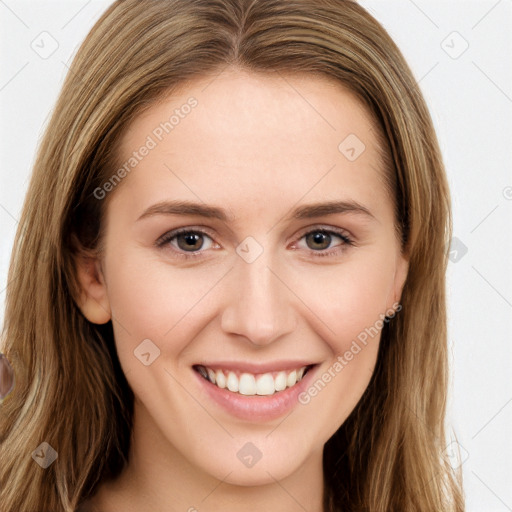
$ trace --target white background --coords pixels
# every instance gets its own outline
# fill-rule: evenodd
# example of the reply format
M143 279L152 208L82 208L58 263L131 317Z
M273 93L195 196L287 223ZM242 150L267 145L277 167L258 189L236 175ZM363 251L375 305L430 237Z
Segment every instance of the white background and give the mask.
M362 4L385 26L408 60L429 104L443 152L453 199L454 234L457 238L448 272L449 314L449 333L452 369L448 424L452 437L456 436L461 447L468 512L497 512L512 511L512 280L512 154L512 0L451 1L401 0L362 0ZM8 264L16 226L34 159L36 146L46 124L73 55L94 22L111 2L94 0L37 1L0 0L0 325L3 320ZM58 44L56 51L45 59L32 48L43 45L40 38L45 38L45 49Z

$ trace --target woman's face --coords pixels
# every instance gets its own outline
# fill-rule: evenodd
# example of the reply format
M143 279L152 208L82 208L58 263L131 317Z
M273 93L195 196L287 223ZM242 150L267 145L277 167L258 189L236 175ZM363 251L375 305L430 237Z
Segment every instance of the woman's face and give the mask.
M256 75L230 69L219 76L193 82L136 119L122 139L119 170L96 194L99 200L111 193L106 214L105 250L101 265L102 277L91 295L108 311L102 321L112 318L119 361L135 396L135 446L142 446L161 461L180 461L185 466L231 483L251 485L280 480L321 459L322 447L352 412L368 384L375 366L383 318L396 310L407 269L395 233L392 201L386 189L372 122L354 96L327 79Z

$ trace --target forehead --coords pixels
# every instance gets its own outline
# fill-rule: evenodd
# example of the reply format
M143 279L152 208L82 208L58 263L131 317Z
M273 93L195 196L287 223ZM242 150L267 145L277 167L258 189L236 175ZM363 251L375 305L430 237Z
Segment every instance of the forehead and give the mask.
M135 119L122 138L118 157L125 165L133 154L145 145L151 148L131 169L121 188L127 188L133 205L142 208L148 201L164 200L175 197L229 204L230 209L242 209L262 203L279 205L286 201L338 199L350 198L362 202L380 202L385 190L374 121L354 94L332 80L312 75L255 74L237 70L231 70L188 83Z

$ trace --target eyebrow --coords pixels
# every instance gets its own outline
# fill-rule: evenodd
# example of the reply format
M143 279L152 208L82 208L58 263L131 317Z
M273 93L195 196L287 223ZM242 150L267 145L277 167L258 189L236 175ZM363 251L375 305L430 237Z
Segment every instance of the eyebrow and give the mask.
M167 215L198 216L208 218L214 218L226 222L232 221L233 217L220 207L189 201L162 201L147 208L136 221L155 215ZM375 217L368 208L355 201L330 201L299 206L292 210L290 214L286 216L286 220L295 219L306 219L335 214L353 213L367 216L375 219Z

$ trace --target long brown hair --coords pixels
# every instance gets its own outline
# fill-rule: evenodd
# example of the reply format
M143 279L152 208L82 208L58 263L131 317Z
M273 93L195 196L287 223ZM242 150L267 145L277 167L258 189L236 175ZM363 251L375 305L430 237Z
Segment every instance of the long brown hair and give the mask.
M403 56L382 26L357 3L345 0L119 0L113 3L91 30L76 55L39 148L14 245L8 280L3 348L14 369L17 384L0 408L0 503L4 512L71 512L105 480L117 477L127 462L134 398L117 360L111 324L91 325L74 302L80 293L74 264L78 250L99 250L103 215L109 201L95 198L94 190L104 184L118 167L117 144L129 123L152 104L188 81L235 66L254 72L318 74L338 81L357 95L376 121L387 155L386 170L396 206L396 225L409 261L409 272L401 298L402 311L383 328L377 364L371 382L354 411L324 447L325 511L463 511L460 475L453 472L444 453L446 442L444 425L447 389L447 339L445 289L447 246L451 233L450 199L443 164L432 122L420 90ZM31 453L44 441L57 451L58 458L44 471L32 460Z

